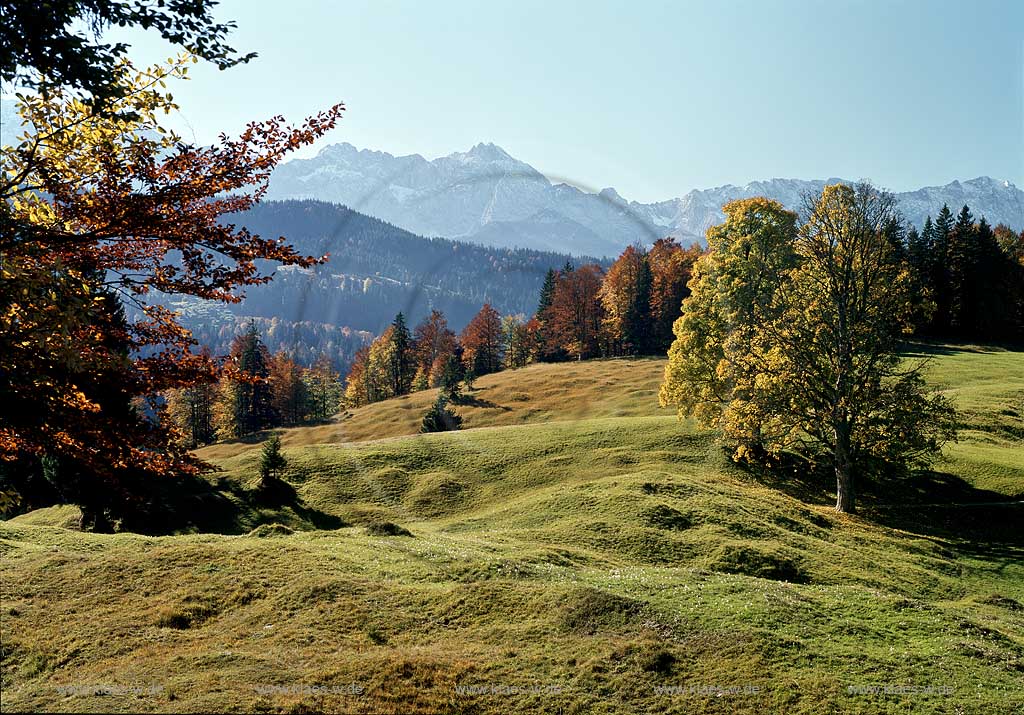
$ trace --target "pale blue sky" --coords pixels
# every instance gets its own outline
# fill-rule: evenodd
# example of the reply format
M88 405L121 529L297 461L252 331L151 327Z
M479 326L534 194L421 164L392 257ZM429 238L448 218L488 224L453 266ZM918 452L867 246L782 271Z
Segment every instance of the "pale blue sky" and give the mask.
M397 154L418 153L431 158L490 140L547 174L595 188L613 186L627 198L647 201L671 198L697 188L769 178L868 178L894 191L988 175L1024 186L1024 0L903 1L720 0L716 2L592 1L438 2L227 0L218 7L217 18L238 21L233 46L261 55L248 65L223 72L200 65L191 81L174 89L184 116L199 141L211 141L222 129L234 133L248 120L282 113L293 120L343 99L348 107L344 121L322 144L344 141ZM146 35L132 34L135 58L167 56L168 47Z

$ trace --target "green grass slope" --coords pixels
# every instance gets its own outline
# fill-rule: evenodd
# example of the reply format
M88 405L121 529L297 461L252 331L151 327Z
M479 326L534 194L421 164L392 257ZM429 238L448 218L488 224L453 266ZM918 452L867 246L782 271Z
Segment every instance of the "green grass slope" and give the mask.
M932 379L961 403L968 429L934 472L895 484L863 485L864 513L846 518L831 511L827 480L808 474L755 476L732 465L708 434L653 407L663 361L602 361L583 365L537 366L480 380L474 405L460 408L477 429L437 435L413 435L419 414L401 404L432 399L426 394L363 408L333 425L288 431L288 490L263 503L252 498L257 453L253 445L220 445L206 451L224 470L215 477L225 503L235 507L228 535L86 535L56 526L70 521L67 508L34 512L0 524L3 710L345 712L990 713L1024 711L1024 542L1020 506L1005 505L1022 492L1020 395L1024 394L1024 353L972 351L931 346L936 361Z

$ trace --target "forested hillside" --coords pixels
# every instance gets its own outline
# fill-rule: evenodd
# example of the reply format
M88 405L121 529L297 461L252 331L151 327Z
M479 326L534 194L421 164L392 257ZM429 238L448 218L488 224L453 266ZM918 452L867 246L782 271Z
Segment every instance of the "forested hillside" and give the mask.
M418 236L342 206L318 201L283 201L260 204L234 221L265 237L285 236L302 254L317 255L330 254L330 261L316 268L278 270L272 283L248 289L245 302L230 307L235 314L277 318L283 321L312 321L380 333L400 311L414 324L436 309L444 311L454 329L460 330L486 302L505 314L531 314L536 308L537 296L548 269L560 267L570 259L569 255L522 249L504 249Z

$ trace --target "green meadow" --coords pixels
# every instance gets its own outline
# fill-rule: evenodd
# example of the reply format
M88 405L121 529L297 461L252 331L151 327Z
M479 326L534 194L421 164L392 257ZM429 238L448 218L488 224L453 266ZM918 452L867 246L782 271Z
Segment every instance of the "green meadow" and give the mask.
M435 395L429 391L345 412L328 425L283 430L286 486L272 496L256 493L259 441L213 445L200 453L219 468L175 507L189 515L173 535L93 534L76 531L73 507L46 508L0 523L3 711L154 712L746 713L1024 713L1024 353L987 347L915 345L907 358L932 357L929 380L955 400L964 426L930 472L860 485L860 513L837 515L829 476L797 468L754 474L731 462L713 434L656 407L664 360L606 360L530 367L480 378L459 411L465 418L463 431L419 436L418 422Z

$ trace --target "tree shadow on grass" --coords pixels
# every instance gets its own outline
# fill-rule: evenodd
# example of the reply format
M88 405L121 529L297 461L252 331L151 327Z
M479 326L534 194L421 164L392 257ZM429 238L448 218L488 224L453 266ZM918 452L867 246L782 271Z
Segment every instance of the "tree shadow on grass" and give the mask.
M256 490L251 493L250 500L256 507L271 508L281 511L289 509L301 520L317 530L331 530L340 528L347 525L342 519L332 514L308 507L304 503L293 485L280 478L272 478L262 482Z
M1009 350L1021 350L1021 344L1012 342L977 344L949 344L937 341L914 341L905 343L901 347L900 353L903 357L918 358L928 358L942 356L948 356L963 353L969 353L982 354L1003 352Z
M489 400L483 399L474 395L469 395L464 393L452 402L459 406L471 406L492 409L498 409L505 412L509 412L512 408L500 405Z
M880 525L913 533L923 537L946 542L962 554L990 560L1015 560L1024 563L1024 502L1002 493L975 487L956 475L934 471L918 471L877 480L867 480L862 491L860 516Z
M1024 563L1024 503L1005 494L975 487L956 475L935 471L893 471L861 478L857 486L858 517L881 526L906 532L938 542L964 556L990 561L998 571L1011 563ZM833 505L835 501L835 476L827 465L817 465L794 455L786 455L770 468L744 464L739 467L758 482L808 504Z
M122 530L150 535L166 535L180 533L242 534L250 531L256 516L256 524L278 521L297 522L298 529L331 530L348 526L341 518L306 505L292 484L277 478L264 488L252 489L225 477L187 476L148 485L144 496L140 497L136 510L122 521ZM288 518L289 511L295 518Z

